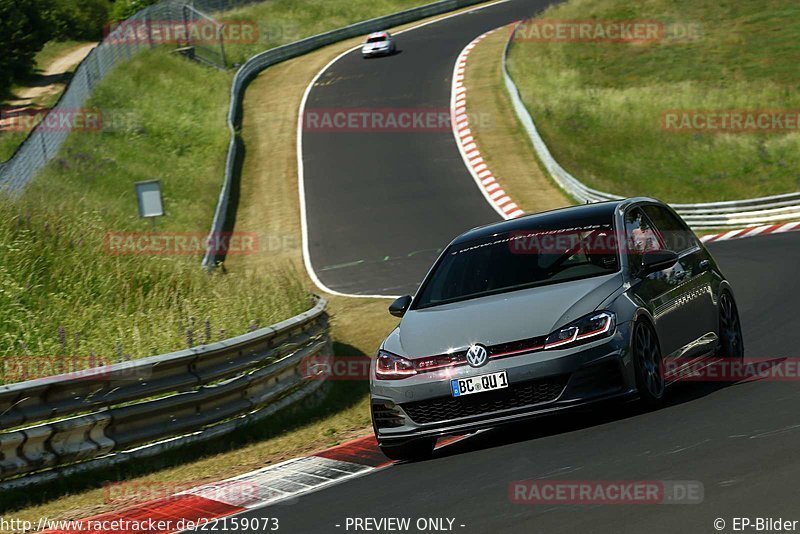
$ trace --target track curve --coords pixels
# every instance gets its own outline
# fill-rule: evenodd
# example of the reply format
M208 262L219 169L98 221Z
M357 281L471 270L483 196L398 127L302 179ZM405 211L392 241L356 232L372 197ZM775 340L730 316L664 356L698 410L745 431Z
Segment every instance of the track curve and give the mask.
M795 485L800 473L796 452L800 447L800 384L793 382L751 382L728 386L689 384L674 388L669 406L647 413L636 404L600 406L591 411L548 418L482 433L439 451L432 461L394 466L296 499L286 504L248 512L247 516L278 517L284 533L343 532L347 517L450 517L461 532L714 532L714 518L730 521L734 516L799 518ZM310 257L317 275L328 287L345 293L412 294L439 248L465 228L498 220L467 172L450 133L302 133ZM309 94L308 107L327 108L447 107L453 64L459 51L476 35L540 10L546 2L514 0L467 15L460 16L399 36L400 55L364 62L357 53L348 54L329 68ZM741 312L748 358L796 357L800 338L793 303L800 300L800 234L792 233L713 243L709 246L733 285ZM691 506L531 506L512 504L507 496L510 481L539 478L591 480L699 480L705 487L704 503Z
M719 517L730 523L732 517L781 517L799 520L796 490L800 467L796 452L800 447L800 383L761 381L727 386L688 384L672 389L668 406L653 412L642 411L638 404L597 406L593 411L567 414L492 430L444 448L430 461L399 465L268 508L247 512L248 516L278 517L283 532L308 534L342 532L347 517L449 517L466 526L455 530L467 533L527 532L562 533L585 532L714 532L712 522ZM741 312L747 357L796 357L800 338L794 317L794 303L800 300L800 282L795 273L800 260L800 233L794 233L715 243L709 246L734 287ZM508 496L509 482L542 478L586 480L698 480L704 485L704 503L696 505L560 506L531 506L510 503Z
M326 287L341 293L367 295L396 295L413 293L442 247L466 229L500 220L500 216L486 201L463 162L449 127L435 130L382 132L302 130L303 188L306 206L307 250L314 273ZM307 95L305 113L350 109L365 110L432 110L449 113L452 72L457 56L472 39L489 30L537 13L553 2L545 0L510 0L397 35L399 54L388 57L363 60L357 50L343 56L325 69Z

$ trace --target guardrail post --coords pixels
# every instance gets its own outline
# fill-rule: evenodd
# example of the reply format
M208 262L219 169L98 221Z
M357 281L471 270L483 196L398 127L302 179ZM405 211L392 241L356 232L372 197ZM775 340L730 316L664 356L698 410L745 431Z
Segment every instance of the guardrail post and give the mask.
M58 459L56 455L47 448L47 442L53 435L54 431L50 425L41 425L43 426L34 427L23 430L26 438L22 446L22 455L28 462L33 467L37 469L54 465L56 464Z
M6 478L28 470L28 463L20 455L20 449L26 438L23 432L19 431L5 434L0 434L0 478Z
M63 420L52 424L53 434L49 441L49 447L58 458L59 463L71 462L94 457L101 446L88 438L97 426L105 421L106 425L110 417L106 414L90 414L90 415Z

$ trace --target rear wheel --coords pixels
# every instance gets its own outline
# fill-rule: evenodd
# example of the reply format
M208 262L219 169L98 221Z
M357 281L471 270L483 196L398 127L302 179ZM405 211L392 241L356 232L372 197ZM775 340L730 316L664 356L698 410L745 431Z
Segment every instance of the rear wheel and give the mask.
M661 403L664 397L665 391L664 369L658 340L654 331L648 323L642 321L635 324L633 342L633 354L636 376L636 384L640 398L649 405L657 405Z
M742 331L737 308L734 300L730 293L725 292L721 294L719 301L719 334L720 340L718 356L725 358L737 360L743 359L744 355Z
M427 459L432 456L436 442L436 438L423 438L396 445L389 445L381 444L380 448L384 455L393 460L408 461L418 461Z

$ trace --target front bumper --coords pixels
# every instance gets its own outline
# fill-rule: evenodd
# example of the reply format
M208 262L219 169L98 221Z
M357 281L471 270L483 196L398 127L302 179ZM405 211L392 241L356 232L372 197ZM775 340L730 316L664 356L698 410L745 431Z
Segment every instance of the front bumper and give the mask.
M462 366L436 372L424 373L401 380L371 380L371 408L376 436L381 444L397 444L417 438L459 434L576 407L601 400L630 395L635 392L635 381L630 349L630 323L621 323L611 337L574 348L536 352L490 361L481 368ZM450 379L487 374L504 370L508 373L509 388L459 397L452 397Z

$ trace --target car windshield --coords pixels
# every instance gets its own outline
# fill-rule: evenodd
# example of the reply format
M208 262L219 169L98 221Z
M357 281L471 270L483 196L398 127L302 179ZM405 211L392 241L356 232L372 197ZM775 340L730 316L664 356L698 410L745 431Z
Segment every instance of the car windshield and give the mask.
M602 224L582 222L570 228L533 228L507 233L496 234L487 239L454 245L447 250L423 284L414 305L415 309L547 284L569 281L612 273L619 269L616 239L612 223Z
M374 37L369 37L366 42L369 43L376 43L383 42L387 40L387 36L372 36Z

